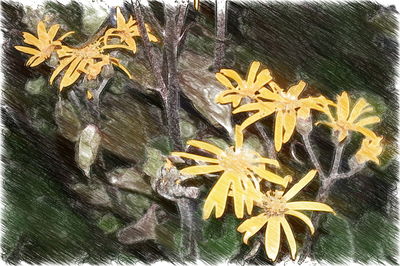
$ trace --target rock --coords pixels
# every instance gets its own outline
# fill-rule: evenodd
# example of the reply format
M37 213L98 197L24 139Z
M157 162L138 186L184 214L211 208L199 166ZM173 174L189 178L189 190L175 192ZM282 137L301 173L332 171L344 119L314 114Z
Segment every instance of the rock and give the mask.
M111 184L119 188L127 190L134 192L138 192L143 194L152 195L152 190L150 184L146 183L143 177L144 174L140 172L135 168L119 168L109 173L106 174L108 179Z
M145 154L146 159L144 164L143 166L143 170L147 175L152 177L152 178L156 177L159 170L165 164L166 160L161 151L155 148L151 147L147 147L146 150L146 156Z
M86 202L97 207L110 208L112 207L112 203L110 198L103 184L99 183L95 183L87 185L80 183L79 183L72 186L72 190L79 194L80 197Z
M73 142L77 141L79 137L79 134L82 128L81 122L76 111L70 102L66 100L61 100L56 103L55 109L55 121L57 125L58 130L64 137Z
M117 237L118 241L124 244L132 244L148 240L156 240L156 234L155 230L158 223L156 212L159 207L154 203L141 218L141 219L136 222L130 224L121 230L117 233Z
M126 210L129 215L130 216L134 218L134 220L139 220L150 206L151 204L151 200L147 197L138 193L133 193L124 191L120 191L121 193L121 201Z
M122 223L116 217L110 213L108 213L101 217L97 223L97 226L101 229L107 234L113 233L122 227Z
M82 131L79 138L79 142L77 143L76 152L76 161L78 165L84 172L87 177L90 177L90 172L91 166L96 160L101 141L101 137L99 129L94 125L90 124Z
M161 118L161 110L148 102L134 98L128 94L120 95L113 95L108 93L103 96L101 106L102 114L107 118L101 124L103 140L102 147L109 150L115 154L126 158L133 161L142 161L145 153L145 148L152 139L161 135L166 135L164 124Z
M108 15L108 10L103 7L104 6L99 5L98 6L96 2L96 6L86 3L83 7L82 26L82 33L87 34L85 35L91 36L95 34Z
M231 122L231 109L229 105L221 105L214 102L216 95L225 89L216 79L214 74L207 69L212 63L212 58L193 54L195 53L184 52L181 57L179 66L181 87L184 94L192 101L195 108L216 127L224 127L232 136L233 132L233 128Z
M25 90L31 95L36 95L40 94L46 85L47 82L46 79L41 76L40 77L36 79L28 80L25 86Z

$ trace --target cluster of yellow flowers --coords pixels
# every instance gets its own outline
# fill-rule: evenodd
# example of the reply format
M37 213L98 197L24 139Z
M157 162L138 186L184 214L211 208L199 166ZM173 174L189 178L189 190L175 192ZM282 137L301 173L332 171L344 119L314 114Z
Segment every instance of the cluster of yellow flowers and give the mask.
M348 94L344 92L339 96L336 104L323 96L299 98L307 84L302 80L285 91L276 83L268 69L259 70L261 64L257 62L252 62L245 81L236 71L229 69L222 69L216 76L217 80L227 88L216 97L216 102L220 104L232 104L233 108L232 113L251 112L241 125L235 125L235 146L224 150L209 143L197 140L189 140L187 144L210 153L210 157L183 152L173 152L172 155L190 159L197 161L199 165L187 167L181 170L181 174L196 175L222 173L206 198L203 209L203 218L208 219L215 208L215 218L223 216L228 198L232 198L236 218L243 218L245 206L248 215L253 215L254 206L258 207L257 214L243 222L237 230L244 234L243 241L247 244L249 238L258 232L265 224L265 247L267 255L271 260L276 260L279 251L281 227L286 236L293 260L296 255L296 242L292 230L285 217L289 215L299 218L314 232L314 228L310 218L299 211L305 210L312 211L334 212L331 207L323 203L310 201L290 201L316 176L317 170L311 170L302 178L285 192L288 184L292 180L291 176L280 177L266 167L271 166L279 167L278 161L263 157L251 148L243 147L243 132L247 127L265 117L275 114L274 141L276 151L280 151L283 144L289 141L301 120L310 119L312 109L327 114L329 121L321 121L317 123L329 126L337 133L339 143L348 137L348 131L356 131L366 136L355 157L360 164L370 160L379 163L378 157L382 151L380 144L381 138L365 126L379 122L379 118L375 116L360 118L363 114L372 111L372 107L362 98L357 101L351 112ZM281 186L281 189L264 191L267 186L266 181ZM336 109L336 120L330 111L332 107Z
M25 43L34 46L35 48L24 46L15 46L16 49L25 53L32 55L26 64L31 67L37 66L54 55L58 60L58 65L54 70L50 78L50 84L52 84L57 76L64 70L59 86L60 91L76 82L83 73L87 80L95 79L101 72L104 67L114 65L118 67L123 71L131 78L129 71L121 64L118 59L109 54L107 50L114 49L125 49L136 53L136 43L135 38L140 36L137 23L131 16L127 22L118 7L116 9L116 19L117 23L116 28L111 28L106 31L104 35L83 47L70 47L61 42L67 37L75 32L69 32L57 39L55 38L60 27L58 24L54 25L47 31L44 22L40 21L37 26L37 37L27 32L23 33ZM150 41L156 42L159 40L151 33L151 29L146 25Z

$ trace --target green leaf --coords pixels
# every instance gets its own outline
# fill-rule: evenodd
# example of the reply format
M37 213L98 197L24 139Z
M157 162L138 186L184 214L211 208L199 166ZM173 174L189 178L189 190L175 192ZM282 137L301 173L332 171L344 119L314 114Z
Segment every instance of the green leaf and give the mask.
M381 263L386 262L393 262L398 255L397 248L397 240L396 238L398 231L396 223L378 212L369 212L364 214L355 227L354 233L355 253L356 260L362 263L366 263L377 262Z
M351 227L344 217L329 215L325 223L323 223L323 232L320 236L316 244L314 251L317 260L323 260L332 263L348 263L352 258L354 247L353 245Z
M237 253L241 245L241 237L236 229L240 222L232 215L227 215L220 219L213 218L206 221L206 223L203 227L203 241L199 243L200 251L200 258L205 261L209 263L225 261L229 259Z

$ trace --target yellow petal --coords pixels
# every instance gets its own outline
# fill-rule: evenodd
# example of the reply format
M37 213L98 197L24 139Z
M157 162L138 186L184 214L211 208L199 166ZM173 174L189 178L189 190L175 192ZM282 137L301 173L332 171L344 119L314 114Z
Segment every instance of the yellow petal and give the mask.
M262 168L264 167L255 167L251 169L259 176L259 177L268 181L272 183L278 184L284 186L286 183L285 179L265 169Z
M76 58L74 57L70 57L68 58L62 59L61 58L60 63L57 67L53 72L50 78L50 84L53 84L53 82L56 76L69 64Z
M40 53L40 51L29 47L21 46L15 46L16 49L22 52L32 55L36 55Z
M289 140L293 133L295 128L296 122L296 112L293 110L289 110L289 111L284 113L284 123L283 125L285 130L283 138L283 143L285 143Z
M282 98L278 93L274 92L271 91L266 88L262 88L259 92L259 93L258 97L261 98L268 100L275 101L281 101L282 99Z
M70 31L64 34L59 38L57 39L60 41L64 40L65 38L74 33L76 32L74 31Z
M224 75L220 73L216 73L215 78L216 76L216 78L221 84L230 89L235 89L235 88L229 80L229 79L224 76Z
M364 98L360 98L356 103L353 108L349 117L348 121L349 123L353 123L363 112L364 109L369 105Z
M279 251L280 243L280 231L281 217L277 216L273 216L268 219L268 221L267 226L265 234L265 247L267 255L271 260L275 261Z
M205 201L203 209L203 219L208 219L210 216L213 209L215 208L215 217L217 218L221 217L224 212L227 198L229 189L232 181L232 177L226 172L221 175L221 176L211 190Z
M108 44L102 47L103 50L110 49L123 49L132 50L133 52L132 48L127 45L121 44Z
M295 202L290 202L286 204L286 205L289 210L300 210L319 211L330 212L334 213L333 209L331 207L326 204L318 202L306 201L299 201Z
M121 12L120 8L118 7L116 7L116 15L117 23L117 27L120 28L124 25L125 25L125 19Z
M92 100L93 99L93 95L91 91L90 90L86 90L86 97L88 100Z
M54 24L56 25L52 25L49 30L48 32L49 38L50 40L54 40L55 37L60 27L60 25L58 24Z
M132 79L132 76L125 66L124 66L121 64L120 64L119 60L113 58L113 60L111 62L123 71L124 71L129 78Z
M25 32L23 33L24 41L25 43L30 44L34 46L39 47L40 43L40 41L36 37L31 34L27 32Z
M310 115L310 108L305 107L301 107L297 112L297 117L300 118L305 119L309 117Z
M42 21L40 21L37 26L38 39L41 40L45 40L47 36L46 28L44 22Z
M260 110L262 108L262 104L260 103L247 103L249 104L245 104L233 110L232 113L235 114L242 112L247 112Z
M374 124L380 122L380 118L376 116L371 116L360 120L356 123L354 124L361 127L362 127L372 124Z
M180 173L183 175L197 175L213 173L223 171L224 169L222 166L218 165L197 165L195 166L190 166L180 170Z
M136 43L134 39L132 38L126 38L125 41L128 45L134 54L135 52L136 54Z
M272 80L272 77L270 71L267 69L263 69L258 75L255 82L253 87L258 89L260 88Z
M262 112L255 113L257 114L252 115L248 118L241 124L241 128L244 130L245 129L249 126L266 117L269 115Z
M306 85L307 84L303 81L299 81L299 83L289 88L288 92L290 95L295 97L298 98L298 97L304 89Z
M216 159L203 156L192 154L184 152L172 152L171 155L185 158L192 159L194 160L207 162L212 163L218 163L220 162Z
M347 119L349 115L349 98L347 94L347 92L343 92L339 97L338 95L337 103L338 101L337 108L337 116L338 120L344 121L347 120Z
M261 157L256 159L255 158L254 162L259 163L268 164L273 165L277 167L280 167L279 162L276 160L263 157Z
M309 228L311 232L311 234L314 234L315 230L315 229L310 218L304 214L300 212L294 210L290 210L285 212L286 215L290 215L298 218L302 220Z
M219 97L218 96L217 103L221 104L225 104L232 103L232 105L234 108L238 106L240 104L242 97L243 96L237 95L225 95L227 96Z
M248 239L256 233L264 226L268 219L266 215L263 213L253 217L252 217L243 222L237 229L240 233L245 233L243 237L243 242L248 245Z
M341 142L348 136L348 131L346 130L339 129L339 132L338 141Z
M243 140L244 138L241 126L236 125L235 128L235 150L241 149L243 145Z
M240 76L236 71L229 69L221 69L220 72L226 76L232 79L237 83L240 88L244 88L244 84L243 81Z
M273 81L268 84L274 92L278 92L278 93L284 90L275 82Z
M240 179L236 178L232 180L232 184L231 187L233 196L234 204L234 209L236 217L240 219L243 218L244 213L245 193L241 184Z
M252 63L248 72L247 81L247 86L250 87L254 83L256 75L260 66L260 62L256 61L252 62Z
M216 155L221 155L224 151L214 145L211 144L203 141L195 140L189 140L187 143L187 145L190 145L207 151L212 153Z
M40 64L45 61L46 58L44 57L37 57L35 60L34 59L30 65L30 67L34 67Z
M283 126L283 113L282 111L278 111L276 115L274 131L274 137L275 147L276 151L280 151L280 150L282 146L282 142Z
M289 224L285 218L282 218L281 220L281 224L284 232L288 241L289 247L291 252L291 256L293 260L295 259L296 255L296 242L294 237L293 232Z
M358 126L354 125L356 126L352 126L351 130L357 131L361 133L365 136L371 138L372 138L376 137L375 133L371 130L370 129Z
M296 196L298 192L299 192L314 178L317 172L316 170L311 170L300 180L284 194L283 198L287 201L291 199L295 196Z

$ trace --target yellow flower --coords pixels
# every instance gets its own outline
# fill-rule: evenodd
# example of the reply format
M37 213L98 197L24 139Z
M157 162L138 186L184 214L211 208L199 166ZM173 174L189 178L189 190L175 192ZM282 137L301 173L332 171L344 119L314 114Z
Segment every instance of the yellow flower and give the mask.
M50 84L52 84L54 80L61 71L67 68L61 80L59 88L60 90L71 85L77 81L82 73L88 74L87 75L88 80L96 78L98 74L100 74L102 68L106 65L112 64L117 66L127 74L130 79L131 75L129 72L124 66L120 64L118 59L102 52L104 52L101 46L101 42L99 40L82 48L74 48L63 45L57 52L59 59L59 64L50 77Z
M223 104L232 103L233 107L237 107L240 103L242 99L247 97L251 99L255 99L256 93L266 84L272 80L272 77L269 70L267 69L262 70L258 75L257 73L260 66L260 62L254 61L251 65L248 73L246 81L242 80L241 76L235 71L230 69L221 69L219 73L216 73L216 77L219 82L224 85L227 89L219 94L215 99L217 103ZM231 79L237 84L233 85L229 79Z
M274 131L275 150L280 151L282 144L288 142L293 134L296 124L298 118L307 118L310 114L310 109L325 111L327 104L334 104L323 96L317 97L310 97L299 99L299 97L306 85L305 81L300 81L299 83L289 88L287 92L284 92L274 81L267 84L271 87L272 91L266 88L261 89L257 97L257 102L249 103L241 106L234 110L233 109L233 114L244 112L256 112L242 123L241 127L244 129L261 119L266 117L276 112Z
M240 129L236 128L235 147L230 147L224 150L206 142L195 140L189 140L186 144L196 147L212 154L213 156L209 157L183 152L173 152L172 155L195 160L206 164L187 167L180 171L181 174L194 175L198 175L222 172L218 180L211 190L206 199L203 210L203 218L208 219L214 207L216 219L221 217L224 212L227 198L229 193L233 196L235 213L238 218L242 218L244 213L244 205L246 205L247 211L250 214L252 210L252 202L249 203L248 193L247 190L258 184L252 184L252 180L257 181L257 178L285 186L289 183L287 178L283 178L267 170L265 165L269 164L279 166L276 160L266 158L249 148L242 147L242 137Z
M243 222L237 229L239 232L244 233L243 242L247 244L249 238L259 231L266 224L265 239L265 247L267 255L271 260L275 260L277 256L280 247L281 231L281 226L288 241L292 259L295 259L296 255L296 243L293 232L285 216L290 215L298 218L304 222L310 229L312 234L314 233L314 227L311 221L307 216L300 212L301 210L312 211L334 212L331 207L323 203L308 201L300 201L288 202L313 179L317 172L316 170L312 170L285 193L282 191L268 191L265 195L259 191L254 194L256 205L260 207L263 211L261 214L250 218Z
M37 26L37 37L27 32L23 32L24 42L37 48L35 49L30 47L22 46L15 46L16 49L22 52L32 55L27 62L27 66L33 67L38 65L47 59L56 48L61 46L61 41L74 32L68 32L58 39L54 40L55 37L60 27L58 24L52 25L47 33L46 27L43 21L40 21Z
M200 8L200 0L194 0L194 9L198 11Z
M381 140L384 138L375 136L374 138L365 138L362 142L362 144L360 148L357 152L355 156L356 159L359 164L363 164L367 161L372 161L379 165L380 163L378 157L382 152Z
M362 115L373 110L373 108L368 104L364 98L359 98L350 113L350 101L347 92L343 92L340 96L337 97L336 111L337 119L334 118L328 108L327 112L326 112L331 122L320 121L316 124L324 124L330 127L334 130L338 132L338 141L340 142L344 140L348 135L348 131L356 131L361 133L367 137L374 138L375 134L371 130L365 127L365 126L373 124L380 122L380 118L376 116L370 116L359 119Z
M103 40L105 45L102 49L108 49L121 48L130 50L134 53L136 53L136 42L133 37L139 37L140 35L138 27L137 22L130 16L128 21L125 21L125 19L121 12L120 8L118 6L116 9L116 13L117 27L108 29L104 35ZM148 36L150 41L154 42L158 42L158 39L152 34L149 26L145 25L147 30ZM120 42L126 44L108 44L108 38L113 37L119 38Z

